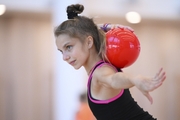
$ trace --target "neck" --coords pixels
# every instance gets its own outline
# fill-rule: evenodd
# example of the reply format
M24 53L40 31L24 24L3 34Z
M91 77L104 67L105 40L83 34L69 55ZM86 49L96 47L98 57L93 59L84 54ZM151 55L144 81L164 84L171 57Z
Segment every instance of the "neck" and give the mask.
M86 72L88 73L88 77L90 75L96 65L102 61L103 60L98 60L100 61L97 61L89 71L90 72Z
M88 60L84 66L85 69L88 75L89 75L95 65L98 61L102 60L98 55L97 56L93 56L93 57L88 59Z
M89 75L95 65L98 61L102 60L98 54L94 46L93 45L91 49L89 49L89 55L84 65L83 65L88 75Z

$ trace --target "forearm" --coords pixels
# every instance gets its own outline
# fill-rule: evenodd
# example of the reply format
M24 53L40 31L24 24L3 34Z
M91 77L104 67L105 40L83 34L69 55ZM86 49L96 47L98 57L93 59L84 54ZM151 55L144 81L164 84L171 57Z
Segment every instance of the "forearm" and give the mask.
M134 80L132 76L122 72L119 72L117 73L112 76L112 80L111 85L114 89L125 89L130 88L134 86Z

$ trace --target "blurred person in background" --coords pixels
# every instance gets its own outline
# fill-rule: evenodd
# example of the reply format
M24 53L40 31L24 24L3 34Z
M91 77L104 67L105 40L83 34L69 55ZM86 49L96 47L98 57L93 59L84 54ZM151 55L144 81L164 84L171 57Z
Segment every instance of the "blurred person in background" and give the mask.
M90 109L87 101L87 95L85 91L84 93L83 93L79 96L80 104L79 108L75 116L75 120L95 120L95 118Z

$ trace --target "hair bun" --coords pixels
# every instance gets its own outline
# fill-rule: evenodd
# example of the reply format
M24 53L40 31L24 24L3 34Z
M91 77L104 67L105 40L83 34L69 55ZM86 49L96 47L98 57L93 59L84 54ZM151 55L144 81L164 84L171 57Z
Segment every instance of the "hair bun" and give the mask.
M75 4L68 6L66 11L67 13L68 19L74 19L74 17L75 17L79 16L77 15L83 12L84 8L84 6L80 4Z

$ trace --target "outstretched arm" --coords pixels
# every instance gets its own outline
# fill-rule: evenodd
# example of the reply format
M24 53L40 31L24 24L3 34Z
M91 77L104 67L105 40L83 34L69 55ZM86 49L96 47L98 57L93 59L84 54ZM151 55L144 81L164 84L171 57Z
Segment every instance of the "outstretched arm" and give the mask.
M153 100L149 93L150 92L161 86L166 77L166 75L162 68L160 69L154 77L148 77L140 75L136 76L135 77L125 73L121 72L117 72L115 73L111 68L110 70L107 66L103 66L103 69L101 69L101 68L97 71L96 78L98 81L106 86L110 87L114 89L125 89L130 88L134 86L136 86L148 99L151 103L152 105L153 101ZM98 72L98 71L102 71L100 72Z

